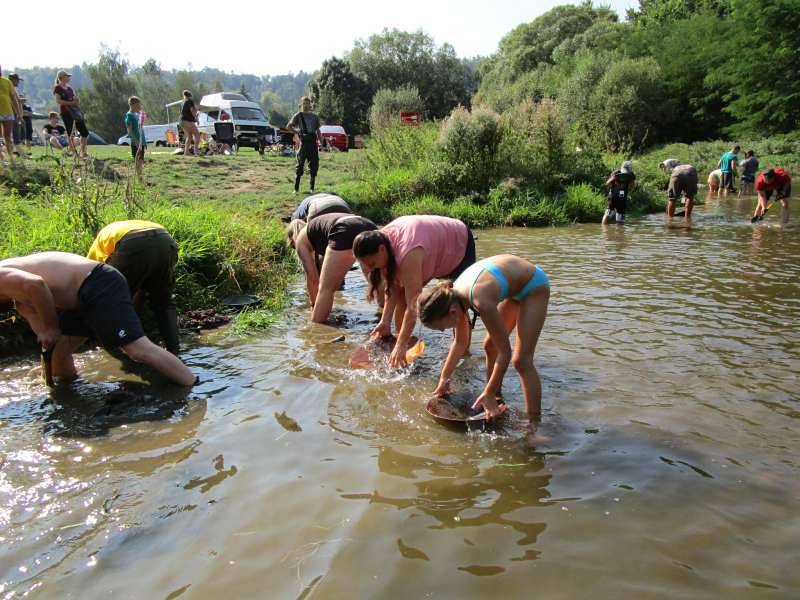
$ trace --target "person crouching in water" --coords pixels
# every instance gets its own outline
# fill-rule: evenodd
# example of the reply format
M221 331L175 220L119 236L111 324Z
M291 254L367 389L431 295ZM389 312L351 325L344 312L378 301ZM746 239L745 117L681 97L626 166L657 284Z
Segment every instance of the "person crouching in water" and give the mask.
M612 172L606 183L609 189L608 194L608 201L607 208L602 219L601 224L606 225L614 212L616 213L616 223L620 224L624 224L624 215L626 211L626 203L635 182L636 177L633 171L633 165L631 161L624 161L620 169Z
M487 384L471 408L483 407L491 418L503 413L497 401L509 362L513 363L521 382L532 435L541 416L541 382L533 361L534 353L546 316L550 293L549 279L541 268L515 255L503 254L483 259L469 267L454 281L444 281L422 292L418 302L418 312L423 325L436 330L454 329L454 338L433 395L444 398L451 392L450 378L460 360L468 348L471 331L468 309L472 309L482 320L488 332L483 344L486 355ZM517 332L515 346L512 353L509 336L516 326Z

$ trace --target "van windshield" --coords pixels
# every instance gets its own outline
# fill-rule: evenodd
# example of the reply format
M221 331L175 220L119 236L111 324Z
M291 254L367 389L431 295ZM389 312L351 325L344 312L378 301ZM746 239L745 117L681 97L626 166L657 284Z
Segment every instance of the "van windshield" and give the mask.
M259 108L239 107L233 107L232 111L234 119L239 120L250 120L267 121L263 113Z

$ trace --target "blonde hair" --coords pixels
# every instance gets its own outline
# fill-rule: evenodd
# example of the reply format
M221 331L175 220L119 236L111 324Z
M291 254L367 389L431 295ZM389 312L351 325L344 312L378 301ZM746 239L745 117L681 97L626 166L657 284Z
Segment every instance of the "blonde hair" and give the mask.
M427 325L444 317L448 314L450 308L453 304L457 304L466 312L468 305L466 299L453 289L453 281L449 280L445 280L423 291L418 298L418 314L422 323Z
M300 108L304 110L307 104L309 109L311 108L311 101L310 97L306 96L303 96L300 101Z
M130 96L128 100L128 104L130 108L138 104L141 104L141 100L139 97L135 96Z
M306 222L301 219L293 219L289 224L286 229L286 234L290 245L294 246L296 240L300 233L306 226Z

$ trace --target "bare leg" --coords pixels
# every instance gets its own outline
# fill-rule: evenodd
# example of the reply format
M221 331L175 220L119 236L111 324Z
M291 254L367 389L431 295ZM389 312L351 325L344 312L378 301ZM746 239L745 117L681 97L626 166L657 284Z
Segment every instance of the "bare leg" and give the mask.
M546 317L550 292L548 287L541 287L521 301L517 322L517 334L514 352L512 356L512 363L519 374L529 419L533 421L541 416L541 382L534 364L534 352Z
M667 215L670 219L674 216L675 210L675 200L673 199L668 199L667 208Z
M694 204L694 199L692 198L687 197L686 199L685 210L685 219L688 220L691 216Z
M187 366L176 356L150 341L148 337L144 336L120 348L133 360L144 364L165 376L177 384L189 386L195 382L195 376Z
M338 251L327 248L321 270L317 296L312 313L312 321L316 323L324 323L328 318L332 308L335 294L355 260L352 250L344 250Z
M780 200L782 208L782 223L784 224L788 223L789 219L789 206L788 199L782 198Z

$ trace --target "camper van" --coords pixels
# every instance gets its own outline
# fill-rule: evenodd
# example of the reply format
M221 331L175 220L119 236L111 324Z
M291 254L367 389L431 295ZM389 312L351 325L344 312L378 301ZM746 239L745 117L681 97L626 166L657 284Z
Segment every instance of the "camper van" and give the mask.
M230 92L222 92L203 96L198 107L198 127L200 131L211 136L215 135L215 123L229 123L233 125L234 137L238 146L251 147L263 151L264 145L273 142L270 138L273 131L263 113L259 104L248 100L241 94Z
M147 125L143 126L145 140L148 145L163 146L167 145L166 131L171 130L177 132L178 123L171 123L169 124ZM130 146L130 136L126 134L118 138L117 145Z

